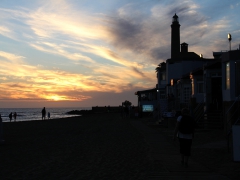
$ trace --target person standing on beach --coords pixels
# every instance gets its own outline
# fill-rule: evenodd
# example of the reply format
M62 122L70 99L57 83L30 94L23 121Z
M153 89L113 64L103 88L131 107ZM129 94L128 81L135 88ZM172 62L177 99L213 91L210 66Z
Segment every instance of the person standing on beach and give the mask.
M50 119L50 112L48 112L48 119Z
M46 111L45 106L42 110L42 121L44 119L45 120L46 115Z
M12 119L12 111L9 115L10 123Z
M14 112L14 120L16 123L17 114L18 113Z
M181 112L181 115L177 118L177 122L174 133L173 138L174 141L178 136L180 146L181 160L182 165L183 165L186 167L188 167L188 161L189 157L191 154L191 150L192 140L194 136L194 131L195 123L194 119L190 116L189 111L187 108L183 108Z
M135 107L134 111L135 115L135 118L138 118L138 107L139 106Z

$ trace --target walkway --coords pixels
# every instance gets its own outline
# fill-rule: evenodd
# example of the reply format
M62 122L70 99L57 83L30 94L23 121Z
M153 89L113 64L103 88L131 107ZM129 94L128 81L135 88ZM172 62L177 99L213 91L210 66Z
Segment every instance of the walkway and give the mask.
M149 127L144 123L136 120L131 120L131 124L142 133L145 137L147 142L151 148L151 157L154 163L154 167L150 173L148 177L152 180L157 179L168 179L172 180L191 179L198 180L203 179L207 180L209 179L228 180L229 178L219 174L213 172L209 169L198 163L193 161L190 157L189 162L189 167L187 168L183 167L180 162L180 156L178 147L173 142L169 142L166 137L161 134L161 132L153 128Z

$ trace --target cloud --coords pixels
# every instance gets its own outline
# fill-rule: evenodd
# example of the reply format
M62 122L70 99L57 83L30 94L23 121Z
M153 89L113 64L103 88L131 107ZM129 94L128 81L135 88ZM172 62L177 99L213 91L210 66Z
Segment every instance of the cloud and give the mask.
M228 44L224 34L232 33L236 46L238 39L239 25L230 33L231 16L227 16L229 6L224 9L219 16L213 12L207 14L203 9L203 3L192 0L179 1L175 0L167 1L131 1L111 2L111 6L118 4L110 13L101 7L97 8L92 5L87 8L83 2L59 0L45 0L32 2L31 7L22 5L0 9L1 20L0 33L3 38L0 54L0 76L1 86L0 99L47 100L91 101L94 97L98 97L97 93L106 93L118 94L128 92L156 87L155 67L161 62L170 58L171 28L171 18L177 12L181 26L181 42L189 43L189 51L200 53L207 57L212 57L212 52L227 49ZM224 7L227 2L216 7ZM238 7L237 3L233 3L234 7ZM215 9L212 4L209 9ZM234 8L230 11L234 11L238 8Z
M202 52L209 57L212 57L212 51L206 48L206 44L216 49L216 42L220 41L218 36L229 26L229 19L225 18L226 17L216 19L215 21L211 21L211 17L200 12L201 6L193 1L179 1L165 2L164 5L162 1L151 6L148 14L136 11L136 4L128 4L128 6L121 8L115 16L109 17L109 31L111 35L111 43L116 47L123 52L125 51L134 53L139 60L143 57L154 63L170 58L170 36L171 28L170 26L172 17L176 12L179 17L181 28L181 43L188 42L190 51L193 51L197 49L197 52ZM136 19L135 13L138 15ZM219 45L219 50L222 48Z
M34 100L58 100L81 101L91 98L90 96L82 95L82 92L94 91L97 92L112 92L119 93L129 89L140 85L147 86L144 82L140 83L136 83L136 85L129 86L129 82L133 82L133 78L141 79L142 78L139 74L144 75L137 71L133 72L131 69L127 69L123 67L113 66L105 66L100 64L94 69L93 67L91 74L85 75L80 73L76 74L61 70L47 70L40 66L32 66L26 63L24 57L5 52L0 52L0 57L4 57L7 61L1 64L0 74L2 78L0 98L2 100L10 99L27 100L25 99ZM144 77L154 82L154 79L148 73L148 78L145 74ZM148 82L151 84L151 81Z
M45 42L38 42L34 43L36 44L32 43L29 45L36 49L40 51L55 55L64 57L68 59L68 60L79 61L84 61L93 63L96 62L87 56L85 56L78 51L76 47L72 48L71 46L67 45L59 45L51 43ZM65 49L70 48L75 49L75 52L70 52ZM76 53L77 52L79 53Z
M13 36L12 32L8 27L4 26L0 26L0 34L7 37L12 38L13 38Z

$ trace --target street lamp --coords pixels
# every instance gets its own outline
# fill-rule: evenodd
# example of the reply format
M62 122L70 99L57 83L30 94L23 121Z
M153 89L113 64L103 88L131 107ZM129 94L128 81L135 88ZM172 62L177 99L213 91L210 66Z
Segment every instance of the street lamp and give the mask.
M231 52L231 42L232 38L230 33L228 33L229 46Z
M157 89L157 104L156 102L157 108L157 122L159 122L160 117L159 112L160 114L160 98L161 100L160 95L160 91L161 90Z

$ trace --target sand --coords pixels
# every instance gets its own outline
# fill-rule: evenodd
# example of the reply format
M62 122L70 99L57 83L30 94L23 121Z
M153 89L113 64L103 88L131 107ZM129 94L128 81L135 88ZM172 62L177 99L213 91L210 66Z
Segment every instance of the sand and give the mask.
M142 135L130 125L129 121L121 119L119 114L108 113L108 114L87 115L86 117L75 117L63 119L9 123L4 123L4 134L5 144L0 146L0 179L91 179L145 179L148 169L151 164L148 155L148 147Z
M173 148L178 152L178 141L172 141L173 129L158 125L154 123L148 118L142 118L138 120L130 119L122 119L118 113L103 113L71 118L21 122L3 123L5 144L0 145L0 180L23 179L65 179L127 179L148 179L150 173L155 170L154 160L151 156L151 152L152 148L142 132L133 127L131 121L140 121L147 126L160 133L168 142L174 144ZM191 160L199 163L206 167L212 172L226 176L232 179L238 179L240 172L240 163L233 162L232 158L232 154L227 152L225 137L222 130L205 130L197 129L193 143ZM164 164L161 164L161 169Z

